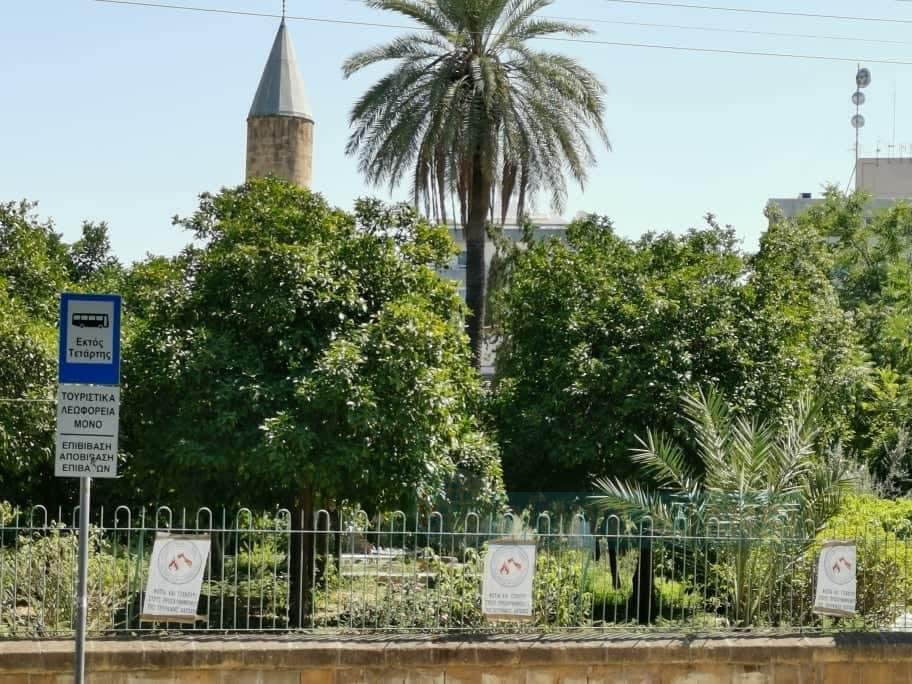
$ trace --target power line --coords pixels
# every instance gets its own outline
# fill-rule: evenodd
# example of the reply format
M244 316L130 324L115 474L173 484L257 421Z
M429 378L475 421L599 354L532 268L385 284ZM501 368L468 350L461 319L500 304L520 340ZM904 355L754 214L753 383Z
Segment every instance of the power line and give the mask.
M33 399L11 398L0 398L0 403L56 403L56 399Z
M590 18L548 16L547 18L559 20L603 24L683 30L754 35L789 38L813 39L860 42L876 44L911 45L912 41L860 37L856 36L816 34L764 31L757 30L719 27L660 23Z
M775 10L768 10L749 8L740 8L724 6L687 4L662 0L602 0L610 3L698 10L722 12L794 17L883 23L912 24L912 19L823 14L797 11Z
M737 55L851 63L887 64L894 65L912 66L912 61L850 57L782 52L775 52L672 45L657 43L646 43L563 37L555 36L536 37L536 40L630 48L652 49L709 54ZM281 15L249 11L210 8L154 2L142 0L93 0L100 3L128 6L167 9L207 13L282 19ZM431 29L410 25L382 23L378 22L321 17L303 16L286 16L284 19L317 23L393 29L426 31ZM605 0L610 1L634 2L634 0Z
M910 45L912 41L862 37L856 36L817 34L767 31L686 24L676 24L622 20L587 17L578 17L551 15L541 15L542 18L580 23L587 23L629 26L710 32L741 34L777 37L859 42L877 44ZM351 2L360 4L364 0L347 0ZM898 0L896 1L912 2L912 0Z

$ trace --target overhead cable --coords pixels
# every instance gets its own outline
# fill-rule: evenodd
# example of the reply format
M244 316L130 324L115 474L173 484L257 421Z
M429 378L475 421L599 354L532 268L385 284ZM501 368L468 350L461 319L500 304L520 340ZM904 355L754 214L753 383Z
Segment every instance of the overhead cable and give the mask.
M606 2L620 4L698 10L720 12L752 14L808 18L865 22L906 24L912 24L912 19L885 17L875 17L848 15L840 15L816 13L800 11L778 10L770 10L751 8L681 3L662 0L602 0Z
M848 57L787 52L775 52L673 45L658 43L650 43L588 39L576 37L540 36L534 40L616 47L635 48L710 54L738 55L852 63L884 64L912 66L912 61L891 59ZM281 15L270 13L202 7L136 0L93 0L100 3L127 6L156 8L209 13L282 19ZM312 16L288 16L284 19L307 22L404 30L430 31L419 26Z

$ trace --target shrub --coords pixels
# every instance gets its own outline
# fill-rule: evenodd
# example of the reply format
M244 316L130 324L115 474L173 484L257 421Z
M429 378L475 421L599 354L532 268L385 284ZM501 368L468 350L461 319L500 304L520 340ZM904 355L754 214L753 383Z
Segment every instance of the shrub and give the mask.
M859 615L866 623L879 627L886 627L904 612L912 599L912 564L909 557L907 544L912 540L912 500L887 500L869 496L850 496L841 510L817 535L818 541L835 540L855 541L857 554L857 603Z
M66 632L72 629L74 619L77 536L59 527L53 526L46 530L19 535L16 544L0 549L0 589L0 616L0 632L13 635L22 634L37 636ZM104 631L112 626L115 614L124 607L143 584L145 571L132 569L133 559L124 552L119 552L94 527L90 532L90 556L88 572L88 605L87 624L90 632Z

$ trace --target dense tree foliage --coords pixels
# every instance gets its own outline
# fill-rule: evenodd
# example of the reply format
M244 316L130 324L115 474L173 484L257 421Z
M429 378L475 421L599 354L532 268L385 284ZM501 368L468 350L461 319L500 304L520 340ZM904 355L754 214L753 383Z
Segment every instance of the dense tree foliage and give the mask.
M84 225L84 239L71 247L65 244L51 222L38 217L35 203L20 202L0 204L0 499L53 504L72 496L74 489L71 482L53 478L53 464L55 418L52 400L55 394L57 363L57 324L60 292L69 289L93 290L95 286L106 287L118 278L119 267L111 255L106 225ZM106 269L105 284L98 277L101 265ZM73 273L82 273L78 283L70 279ZM90 251L91 259L82 257Z
M830 260L818 237L809 227L783 221L773 222L757 254L747 259L739 252L732 229L720 226L710 215L707 227L681 235L648 235L635 242L619 238L606 220L591 218L573 224L565 240L531 243L514 253L509 282L497 302L501 341L492 406L509 487L515 490L584 490L591 475L629 474L633 435L650 427L671 432L678 430L675 414L682 397L696 387L712 384L738 408L776 419L788 402L810 386L828 397L823 409L829 432L840 437L848 430L846 401L857 385L859 358L850 325L840 309L828 277Z
M495 496L499 485L499 466L495 451L482 435L473 417L481 389L470 364L462 328L462 306L453 286L439 279L431 267L449 260L454 247L443 229L433 228L406 207L386 208L374 202L360 202L354 215L331 209L319 196L278 181L260 180L215 196L203 196L199 211L181 223L205 244L170 260L154 258L132 269L126 289L135 320L124 370L126 472L150 500L161 501L180 495L183 500L207 505L216 492L220 501L259 505L299 505L303 497L323 503L342 499L376 505L428 503L441 496L460 470L477 472L483 483L479 496Z
M438 280L432 269L451 258L453 247L444 229L432 227L409 208L362 201L351 214L330 208L319 197L276 181L260 181L202 199L199 210L184 222L196 244L174 257L152 257L124 269L112 254L105 223L84 223L81 238L69 245L27 201L0 206L0 497L54 504L72 496L73 486L51 476L58 303L60 291L119 291L125 298L121 481L115 498L140 502L210 503L215 491L223 504L294 505L305 491L315 504L345 499L380 505L428 503L456 495L474 501L495 497L499 486L498 449L477 422L482 398L460 327L464 311L451 285ZM501 240L491 321L501 342L488 408L512 491L579 491L595 476L634 477L634 435L657 429L690 444L677 411L685 395L711 384L734 409L781 426L796 398L808 390L819 400L820 444L838 443L868 463L892 494L908 490L912 436L912 207L902 204L872 215L863 196L829 192L825 201L794 221L772 211L757 254L742 254L732 231L709 216L705 226L682 235L650 234L636 240L621 239L606 219L591 217L573 223L564 240L527 240L516 248ZM699 454L684 450L698 469Z
M828 192L824 203L809 210L800 220L801 225L812 228L825 237L832 257L831 277L843 308L851 317L867 357L867 372L855 411L853 449L869 463L893 492L907 491L910 487L909 473L912 468L912 453L909 449L909 429L912 424L912 263L912 206L901 202L886 210L872 213L867 208L867 197L860 193L846 196L833 189Z

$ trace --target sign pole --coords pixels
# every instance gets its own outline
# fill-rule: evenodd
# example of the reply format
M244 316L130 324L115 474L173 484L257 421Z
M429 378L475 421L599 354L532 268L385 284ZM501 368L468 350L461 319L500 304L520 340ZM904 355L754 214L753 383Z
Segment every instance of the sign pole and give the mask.
M78 554L75 614L74 684L85 684L86 645L88 609L88 576L91 478L117 478L117 466L120 394L120 335L121 299L119 295L62 293L60 301L58 387L55 471L56 477L78 477L80 482Z
M80 477L80 502L78 552L78 568L76 618L76 640L75 649L74 680L75 684L85 684L85 653L88 603L87 590L89 533L91 477Z

